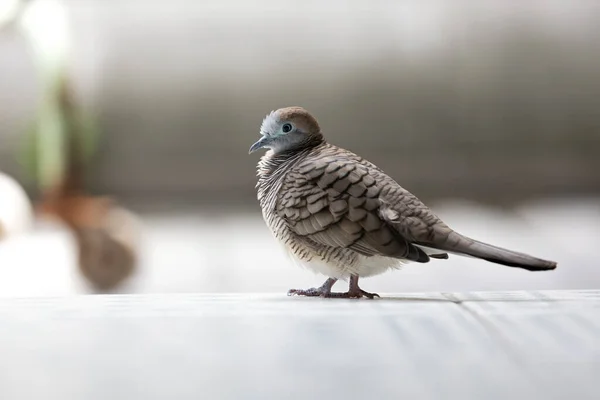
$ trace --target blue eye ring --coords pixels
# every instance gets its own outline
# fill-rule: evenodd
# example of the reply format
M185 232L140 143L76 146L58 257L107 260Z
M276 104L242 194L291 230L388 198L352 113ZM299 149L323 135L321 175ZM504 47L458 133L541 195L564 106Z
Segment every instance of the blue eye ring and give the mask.
M293 126L289 123L284 123L282 127L282 132L285 133L289 133L291 130L292 132Z

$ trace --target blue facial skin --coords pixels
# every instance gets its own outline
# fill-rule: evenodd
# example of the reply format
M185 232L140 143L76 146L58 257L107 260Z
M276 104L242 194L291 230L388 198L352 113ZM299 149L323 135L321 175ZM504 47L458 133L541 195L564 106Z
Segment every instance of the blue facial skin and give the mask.
M250 154L262 148L269 148L276 152L286 147L286 144L291 141L287 136L289 134L297 131L294 125L288 121L281 121L274 111L266 116L262 123L260 132L262 136L259 140L250 147L249 154Z

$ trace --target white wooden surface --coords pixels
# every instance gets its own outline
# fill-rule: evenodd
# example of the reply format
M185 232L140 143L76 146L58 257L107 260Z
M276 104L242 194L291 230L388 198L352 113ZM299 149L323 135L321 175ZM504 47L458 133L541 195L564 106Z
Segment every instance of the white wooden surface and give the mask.
M374 300L307 299L273 295L232 294L198 295L124 295L0 300L0 398L7 400L50 399L330 399L334 398L355 399L597 399L600 388L600 291L556 291L552 292L520 292L397 294Z

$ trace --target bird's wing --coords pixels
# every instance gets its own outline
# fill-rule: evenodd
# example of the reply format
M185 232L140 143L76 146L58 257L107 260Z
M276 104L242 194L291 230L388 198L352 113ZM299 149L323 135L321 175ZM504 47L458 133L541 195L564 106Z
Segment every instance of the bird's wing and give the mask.
M387 222L385 214L382 214L382 194L389 190L390 179L377 168L357 157L349 157L348 154L306 158L287 173L279 194L276 211L286 222L290 229L298 235L316 244L340 248L348 248L367 256L379 255L425 262L430 260L424 251L415 246Z
M447 258L446 252L477 257L494 263L536 271L542 271L556 268L556 262L540 259L529 255L498 247L469 238L454 231L449 227L415 196L394 181L378 169L375 173L381 183L382 190L379 195L380 204L379 213L382 219L394 230L414 246L431 251L428 255L434 258Z

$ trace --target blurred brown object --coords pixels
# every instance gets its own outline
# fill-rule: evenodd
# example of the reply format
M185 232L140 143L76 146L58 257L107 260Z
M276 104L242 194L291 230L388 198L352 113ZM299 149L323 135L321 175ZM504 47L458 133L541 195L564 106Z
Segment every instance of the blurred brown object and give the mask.
M115 288L126 279L131 276L137 263L137 248L135 238L138 231L135 216L120 207L111 199L107 197L96 197L83 194L67 193L60 191L47 195L39 206L38 211L43 215L49 215L56 216L67 225L74 235L78 250L78 265L82 274L97 291L105 292Z
M97 291L104 292L112 290L133 274L137 263L137 248L136 238L139 230L136 217L130 212L118 206L117 202L109 197L88 195L84 187L85 165L81 140L82 136L78 131L79 127L76 123L76 107L67 78L61 80L60 98L61 108L67 121L72 121L66 124L66 167L62 181L44 192L37 210L40 215L56 217L66 224L75 237L78 250L78 265L82 274Z

